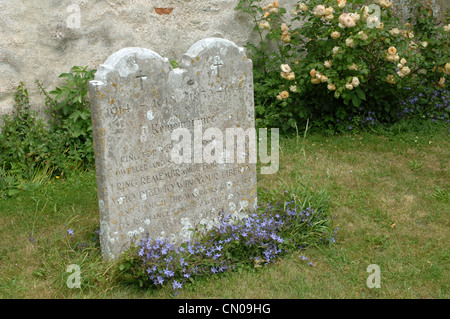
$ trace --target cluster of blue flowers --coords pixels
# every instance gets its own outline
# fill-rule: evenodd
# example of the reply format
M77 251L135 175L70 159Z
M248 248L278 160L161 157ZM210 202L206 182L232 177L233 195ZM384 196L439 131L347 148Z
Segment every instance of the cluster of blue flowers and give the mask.
M403 109L398 114L398 118L408 118L416 116L423 118L430 118L434 121L442 120L448 123L450 122L449 116L450 112L450 91L445 89L437 89L426 94L422 93L415 95L411 94L408 98L399 102Z
M293 201L284 204L282 208L268 204L263 207L258 207L256 211L243 219L233 218L231 214L220 213L217 225L206 233L197 233L198 239L187 241L178 246L173 245L168 239L157 238L153 239L149 237L143 239L138 246L137 253L146 277L154 286L171 285L176 295L184 284L195 277L221 273L231 270L240 265L254 265L267 264L274 261L277 257L293 248L304 248L305 243L296 243L295 238L295 232L306 232L322 222L328 223L327 217L309 207L303 210L299 209ZM334 242L334 237L325 239L330 242Z

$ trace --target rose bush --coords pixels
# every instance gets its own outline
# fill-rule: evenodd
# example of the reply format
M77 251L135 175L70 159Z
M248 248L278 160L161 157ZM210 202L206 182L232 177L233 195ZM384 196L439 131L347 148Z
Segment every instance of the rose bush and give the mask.
M393 13L391 0L375 0L371 5L365 5L362 0L300 0L293 11L288 12L276 1L265 6L258 5L262 1L241 0L237 8L251 15L256 23L255 30L259 33L260 45L248 44L248 48L255 65L255 103L259 126L275 126L287 130L300 125L308 119L327 128L342 130L348 127L349 121L359 122L369 114L374 120L369 122L392 122L397 119L401 107L399 102L407 99L411 91L442 88L450 72L450 60L448 52L450 25L438 25L429 9L419 3L411 8L411 19L403 22Z

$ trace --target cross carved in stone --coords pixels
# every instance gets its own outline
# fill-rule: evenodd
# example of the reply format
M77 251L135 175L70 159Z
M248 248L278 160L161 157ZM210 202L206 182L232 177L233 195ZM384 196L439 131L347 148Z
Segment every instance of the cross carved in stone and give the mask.
M213 67L216 67L217 73L217 77L220 77L220 72L219 70L220 66L223 66L223 62L220 58L219 56L215 56L214 58L214 62Z
M147 76L146 75L142 75L142 71L140 69L139 71L139 75L135 77L137 78L135 79L140 79L141 81L140 80L141 84L141 90L143 90L143 80L146 80L147 78Z

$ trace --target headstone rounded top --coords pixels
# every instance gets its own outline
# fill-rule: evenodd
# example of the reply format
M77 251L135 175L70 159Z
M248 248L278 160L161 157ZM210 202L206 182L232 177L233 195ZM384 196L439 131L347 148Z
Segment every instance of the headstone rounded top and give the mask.
M237 54L243 57L245 56L245 52L243 48L239 47L233 42L229 40L221 38L211 37L200 40L193 44L183 56L182 64L186 67L190 65L189 61L202 55L208 56L212 54L229 55L233 50Z
M135 47L128 47L120 50L111 55L105 62L104 64L100 65L95 77L95 80L105 83L107 82L107 75L111 72L115 70L118 72L121 77L126 77L130 74L137 72L139 70L139 66L136 60L143 60L141 61L152 60L160 60L168 63L168 59L163 57L157 53L151 50L145 48Z

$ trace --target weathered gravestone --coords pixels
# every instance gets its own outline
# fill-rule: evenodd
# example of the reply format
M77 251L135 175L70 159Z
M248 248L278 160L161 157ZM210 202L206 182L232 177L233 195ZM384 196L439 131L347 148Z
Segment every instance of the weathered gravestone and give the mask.
M199 225L204 225L206 229L214 225L220 211L239 217L245 216L245 211L256 206L256 169L254 133L254 118L252 62L245 55L244 50L228 40L213 38L208 38L195 43L182 58L179 68L173 69L168 59L150 50L142 48L125 48L113 54L98 70L94 81L90 81L90 91L100 216L100 241L104 258L115 258L131 246L133 242L147 234L153 238L168 238L175 244L180 244L192 235L191 229ZM231 139L237 148L231 148Z

